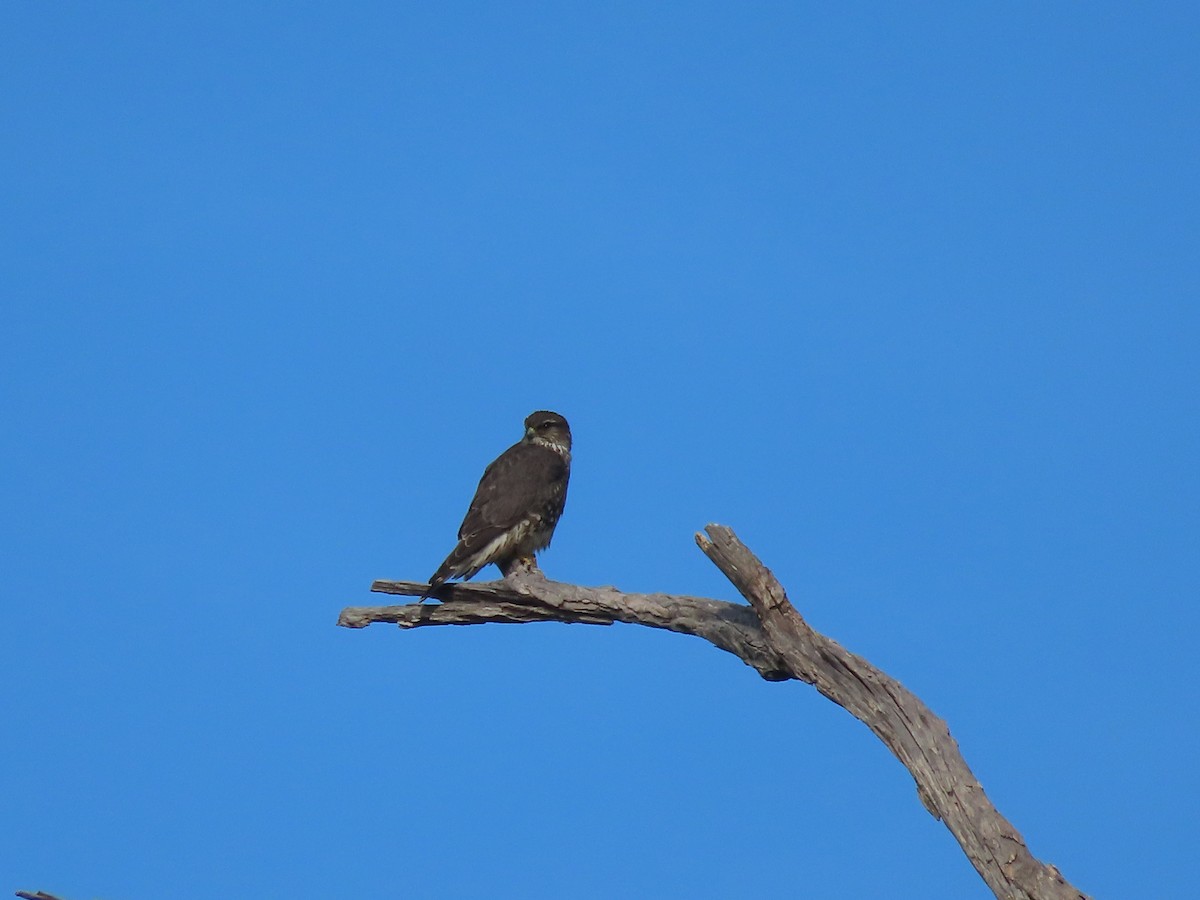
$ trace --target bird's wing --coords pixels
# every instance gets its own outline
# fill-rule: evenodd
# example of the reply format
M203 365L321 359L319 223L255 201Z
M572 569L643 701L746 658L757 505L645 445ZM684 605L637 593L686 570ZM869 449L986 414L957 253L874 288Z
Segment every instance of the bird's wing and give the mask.
M546 499L567 477L567 465L560 455L547 448L519 442L511 447L489 465L484 472L459 532L460 539L483 533L495 533L513 527L532 512L541 509Z

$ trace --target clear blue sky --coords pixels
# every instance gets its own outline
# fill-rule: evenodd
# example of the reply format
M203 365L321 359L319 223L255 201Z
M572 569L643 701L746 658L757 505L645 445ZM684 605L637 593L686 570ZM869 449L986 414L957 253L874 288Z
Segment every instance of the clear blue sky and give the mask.
M619 625L337 630L340 607L373 603L372 578L426 578L446 553L483 466L518 437L527 412L551 407L571 419L577 447L569 504L543 569L558 580L735 598L691 538L708 521L727 523L776 571L813 625L895 675L945 717L978 777L1037 854L1096 897L1194 897L1200 616L1200 14L1194 4L451 4L15 3L0 12L1 294L0 677L0 896L19 888L107 900L233 897L989 897L947 831L924 812L908 775L862 725L800 683L772 684L699 640Z

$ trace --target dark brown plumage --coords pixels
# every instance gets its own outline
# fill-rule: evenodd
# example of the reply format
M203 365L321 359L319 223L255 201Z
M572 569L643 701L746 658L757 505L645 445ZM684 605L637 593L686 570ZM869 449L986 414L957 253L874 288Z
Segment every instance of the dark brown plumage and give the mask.
M486 468L459 531L459 542L430 579L430 586L422 600L450 578L471 578L487 564L496 563L503 569L509 562L532 555L549 545L565 504L570 468L571 433L565 417L551 411L536 411L525 419L525 436L502 454Z

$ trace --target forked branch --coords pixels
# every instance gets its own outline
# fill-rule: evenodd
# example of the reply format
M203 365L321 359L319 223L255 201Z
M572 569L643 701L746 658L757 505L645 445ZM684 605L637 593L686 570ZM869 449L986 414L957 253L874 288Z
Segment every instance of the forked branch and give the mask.
M345 608L337 624L355 629L380 621L407 627L493 623L561 622L605 625L622 622L696 635L735 655L770 681L795 679L806 682L867 725L911 773L924 807L947 826L987 885L1001 900L1088 900L1087 896L1067 882L1056 868L1032 857L1019 833L993 806L962 756L944 721L895 679L811 628L792 605L778 580L727 527L711 525L696 540L702 550L750 603L750 607L713 599L663 594L627 594L610 587L589 588L546 580L537 569L523 568L509 571L502 582L445 585L433 595L443 603ZM375 581L372 591L420 597L428 586L421 582Z

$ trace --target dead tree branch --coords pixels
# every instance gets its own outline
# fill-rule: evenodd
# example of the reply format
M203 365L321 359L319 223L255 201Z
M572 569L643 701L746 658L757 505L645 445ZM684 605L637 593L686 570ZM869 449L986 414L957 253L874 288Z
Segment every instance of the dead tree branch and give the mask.
M350 607L343 610L337 624L357 629L376 622L396 623L402 628L490 623L558 622L606 625L621 621L698 636L737 656L771 682L794 679L806 682L867 725L911 773L924 807L947 826L987 885L1000 900L1088 900L1087 896L1067 882L1056 868L1032 857L1019 833L993 806L962 756L945 722L895 679L811 628L790 602L777 579L728 527L712 525L695 538L701 549L750 603L750 607L706 598L659 594L627 594L610 587L589 588L546 580L535 568L510 571L502 582L444 585L435 594L441 605L410 604L380 607ZM375 581L372 591L420 597L428 585L420 582Z

